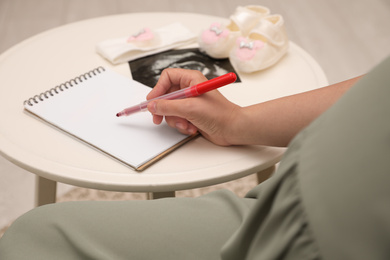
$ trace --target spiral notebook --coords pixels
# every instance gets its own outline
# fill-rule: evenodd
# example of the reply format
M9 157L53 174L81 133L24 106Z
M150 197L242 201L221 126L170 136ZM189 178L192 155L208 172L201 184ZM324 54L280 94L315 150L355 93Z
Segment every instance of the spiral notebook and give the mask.
M23 103L26 111L59 129L138 171L143 170L172 151L193 138L195 136L186 136L169 127L166 123L159 125L153 125L151 113L143 112L126 117L116 117L116 113L125 108L143 101L150 90L150 88L138 82L103 67L99 67L28 99Z

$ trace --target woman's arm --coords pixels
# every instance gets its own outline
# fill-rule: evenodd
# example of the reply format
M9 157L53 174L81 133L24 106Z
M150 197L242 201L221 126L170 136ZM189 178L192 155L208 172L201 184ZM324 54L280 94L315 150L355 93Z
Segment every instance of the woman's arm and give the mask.
M235 126L239 129L234 131L245 133L245 135L238 135L234 138L230 139L232 144L259 144L275 146L287 146L294 136L337 101L347 90L357 82L360 77L359 77L325 87L302 93L281 98L262 103L247 107L242 108L238 119L237 117Z
M169 125L186 134L192 134L198 131L209 140L219 145L232 145L257 144L275 146L286 146L296 134L327 109L354 84L360 77L349 80L326 87L245 107L238 106L230 102L217 91L212 91L195 98L189 98L181 100L158 100L150 103L148 109L153 114L155 123L160 125L164 116ZM166 93L197 84L207 79L199 72L180 69L166 69L162 74L159 81L146 98L151 99Z

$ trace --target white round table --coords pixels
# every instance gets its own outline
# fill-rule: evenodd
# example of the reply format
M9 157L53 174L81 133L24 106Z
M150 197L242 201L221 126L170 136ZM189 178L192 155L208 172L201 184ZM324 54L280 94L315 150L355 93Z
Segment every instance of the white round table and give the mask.
M261 146L248 146L218 147L201 137L185 145L142 172L136 172L99 152L28 115L23 108L24 100L84 72L101 65L112 69L131 78L128 64L112 65L95 52L95 43L108 39L130 35L144 27L158 28L178 21L197 34L215 21L227 23L225 18L215 17L189 13L133 13L98 18L65 25L39 34L11 48L0 56L0 103L2 107L0 111L0 153L10 161L38 176L38 205L55 201L55 193L56 181L83 187L115 191L140 192L151 192L157 196L167 196L178 190L197 188L229 181L271 168L281 159L285 149ZM327 80L321 68L312 57L291 41L289 52L278 64L267 70L252 74L239 74L242 82L222 88L221 92L230 100L240 105L244 106L321 87L327 85Z

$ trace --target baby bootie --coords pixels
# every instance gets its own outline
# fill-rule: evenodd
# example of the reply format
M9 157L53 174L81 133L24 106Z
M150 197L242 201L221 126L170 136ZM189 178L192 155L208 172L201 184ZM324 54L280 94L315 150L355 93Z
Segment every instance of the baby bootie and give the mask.
M237 70L248 73L265 69L273 65L280 60L287 51L289 42L284 25L284 18L280 15L271 15L262 19L254 29L249 34L246 38L242 37L238 38L234 47L230 53L230 61Z
M238 6L234 14L230 16L230 23L226 26L219 23L212 23L209 29L203 31L198 37L198 41L200 49L210 56L217 59L229 57L229 53L238 37L243 36L247 36L250 31L257 25L260 19L271 13L267 7L253 5L244 7Z

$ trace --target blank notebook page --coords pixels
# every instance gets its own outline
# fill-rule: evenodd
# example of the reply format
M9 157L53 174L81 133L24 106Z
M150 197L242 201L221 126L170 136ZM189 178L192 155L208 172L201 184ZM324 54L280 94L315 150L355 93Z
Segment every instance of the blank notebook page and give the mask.
M100 68L89 73L70 81L73 86L69 84L62 84L62 90L57 89L58 94L51 90L52 95L48 92L31 98L25 102L25 109L38 117L124 163L140 171L165 153L188 141L191 137L181 134L164 123L158 126L153 124L150 112L140 112L127 117L116 117L116 113L127 107L137 104L145 100L146 96L150 91L149 87L109 70Z

